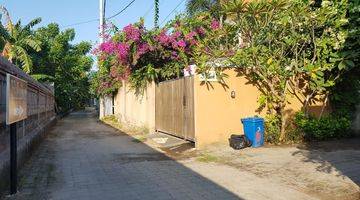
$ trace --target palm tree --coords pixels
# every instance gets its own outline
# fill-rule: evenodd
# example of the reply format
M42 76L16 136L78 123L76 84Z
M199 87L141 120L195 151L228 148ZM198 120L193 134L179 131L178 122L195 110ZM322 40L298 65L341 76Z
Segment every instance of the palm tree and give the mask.
M37 18L29 22L29 23L23 27L20 20L15 24L12 23L10 16L6 8L0 5L0 9L6 18L6 26L0 25L0 39L3 46L2 50L1 55L8 59L10 62L14 62L16 64L20 64L22 68L26 73L30 73L32 69L32 62L31 58L28 53L28 49L29 50L41 51L40 45L40 41L36 39L32 33L32 27L33 27L41 22L41 18Z

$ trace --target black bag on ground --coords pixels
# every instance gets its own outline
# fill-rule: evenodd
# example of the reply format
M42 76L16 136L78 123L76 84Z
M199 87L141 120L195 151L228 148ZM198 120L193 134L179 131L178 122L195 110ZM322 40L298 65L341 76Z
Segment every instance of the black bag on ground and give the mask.
M238 135L232 134L230 138L229 139L230 146L234 149L238 150L241 149L251 146L251 141L248 139L247 139L245 135Z

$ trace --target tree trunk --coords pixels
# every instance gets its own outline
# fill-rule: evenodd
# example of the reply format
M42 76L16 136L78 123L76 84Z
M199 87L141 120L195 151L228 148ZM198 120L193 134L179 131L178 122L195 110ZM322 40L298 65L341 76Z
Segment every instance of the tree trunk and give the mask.
M282 96L279 110L279 114L281 122L280 123L280 134L279 141L282 142L285 140L286 136L286 130L287 118L285 113L286 101L287 92L288 88L289 80L286 80L285 85Z
M325 100L322 106L321 111L319 117L320 119L323 115L324 110L327 105L328 99L328 94L326 94Z
M285 115L285 110L283 107L280 112L281 119L280 126L280 134L279 141L282 142L285 140L286 136L286 132L287 118Z

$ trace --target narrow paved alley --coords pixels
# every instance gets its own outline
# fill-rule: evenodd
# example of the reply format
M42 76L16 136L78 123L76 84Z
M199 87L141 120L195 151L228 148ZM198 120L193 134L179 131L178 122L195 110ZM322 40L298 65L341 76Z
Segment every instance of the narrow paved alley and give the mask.
M21 174L19 193L13 199L22 199L31 200L50 199L54 200L63 199L103 199L182 199L239 199L237 196L218 185L206 179L163 154L141 143L132 142L133 138L99 122L94 114L89 112L76 112L61 120L57 124L26 165Z
M148 143L139 142L133 137L117 130L98 121L97 117L94 112L81 111L72 113L68 116L58 121L57 125L53 128L20 172L19 191L17 195L5 199L8 200L78 200L85 199L89 200L134 199L142 200L149 199L164 200L179 199L183 200L194 199L198 200L207 199L243 199L260 200L264 199L281 200L330 199L321 192L317 193L309 192L306 188L292 184L293 179L299 180L300 175L308 178L307 174L331 178L337 181L343 178L314 170L308 166L303 168L310 169L304 174L298 175L285 173L285 178L268 168L277 166L261 159L261 155L267 155L266 153L256 154L237 155L243 164L238 168L219 163L200 161L193 157L181 159L170 157ZM346 191L355 192L358 187L345 181ZM290 162L298 162L299 156L293 156ZM252 156L259 160L247 163ZM263 151L275 151L274 156L279 152L275 150L264 149ZM267 169L256 168L269 164ZM272 176L265 175L270 170ZM281 164L283 169L288 164ZM340 191L335 186L333 191ZM313 184L309 179L307 184ZM335 195L333 199L339 199ZM279 170L277 167L272 170ZM251 153L252 149L247 149ZM258 151L262 149L253 149Z

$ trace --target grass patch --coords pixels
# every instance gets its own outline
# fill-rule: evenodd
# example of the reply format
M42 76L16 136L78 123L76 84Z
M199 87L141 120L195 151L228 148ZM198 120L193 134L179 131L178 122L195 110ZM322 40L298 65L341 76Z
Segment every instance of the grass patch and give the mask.
M145 135L149 133L150 132L148 128L145 126L137 126L131 125L124 123L120 122L114 115L109 115L111 116L107 116L100 119L103 122L117 129L130 135Z
M122 130L123 128L122 124L118 122L117 118L113 115L109 115L111 116L106 116L100 119L103 122L117 129Z
M219 161L219 158L213 155L208 154L204 153L205 154L202 154L198 157L196 159L197 161L202 162L210 163L211 162L215 162Z
M133 137L132 142L139 143L145 142L147 140L146 136L142 135L137 135L139 136L134 136L134 139Z
M127 125L128 126L123 125L123 130L128 133L134 135L147 135L149 133L149 129L147 127L143 126L139 126Z
M146 141L147 139L147 134L149 133L149 129L145 126L136 126L125 124L121 122L113 115L112 115L101 118L100 120L106 124L107 124L133 137L132 142L138 143L142 143Z

